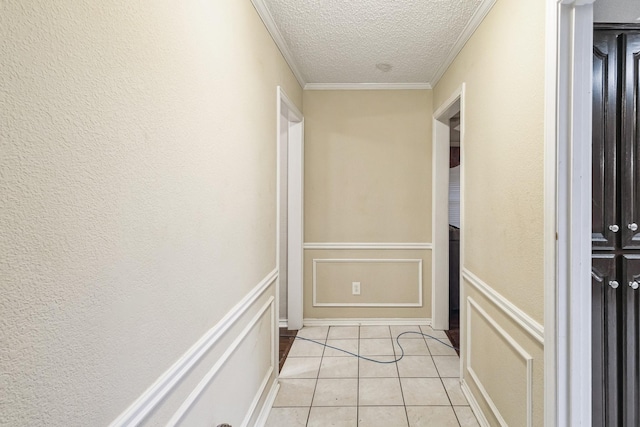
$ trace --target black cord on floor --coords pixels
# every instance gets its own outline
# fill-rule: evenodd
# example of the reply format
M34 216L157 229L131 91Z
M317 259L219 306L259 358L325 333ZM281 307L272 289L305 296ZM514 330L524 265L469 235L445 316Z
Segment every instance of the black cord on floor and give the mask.
M459 348L450 345L443 341L438 338L420 332L410 331L405 332L401 333L396 337L396 341L401 350L401 356L397 359L390 361L381 361L373 359L353 353L347 350L342 349L317 341L299 336L295 336L296 339L312 342L316 344L342 352L361 359L376 363L383 364L389 364L396 363L403 359L405 355L404 350L399 340L400 337L406 334L416 334L436 340L442 344L455 350L459 350Z

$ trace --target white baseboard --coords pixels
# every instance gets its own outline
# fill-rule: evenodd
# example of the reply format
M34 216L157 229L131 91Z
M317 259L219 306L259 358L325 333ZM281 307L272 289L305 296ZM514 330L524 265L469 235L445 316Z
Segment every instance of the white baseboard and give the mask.
M490 425L473 394L471 392L467 384L464 379L461 382L461 388L463 393L469 404L472 411L476 417L478 422L481 427L490 427Z
M275 380L266 398L263 406L259 414L254 427L264 427L274 403L278 392L280 387L279 381Z
M279 325L278 323L279 328L288 328L288 319L279 319Z
M431 319L427 318L306 318L302 320L304 326L384 326L388 325L395 326L407 326L416 325L427 326L431 325Z

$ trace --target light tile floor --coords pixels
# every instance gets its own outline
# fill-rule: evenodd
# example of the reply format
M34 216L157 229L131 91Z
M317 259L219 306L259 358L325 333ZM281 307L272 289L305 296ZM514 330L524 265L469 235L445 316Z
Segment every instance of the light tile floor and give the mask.
M459 359L454 350L435 340L416 334L406 334L399 339L406 356L397 363L380 364L365 360L310 342L299 340L295 341L280 374L280 388L267 422L267 427L310 427L314 426L357 427L477 427L478 423L461 390L459 382ZM401 355L400 349L395 341L397 335L406 331L420 331L450 344L443 331L435 331L427 326L345 326L341 327L306 327L299 331L298 336L311 339L380 361L392 361Z

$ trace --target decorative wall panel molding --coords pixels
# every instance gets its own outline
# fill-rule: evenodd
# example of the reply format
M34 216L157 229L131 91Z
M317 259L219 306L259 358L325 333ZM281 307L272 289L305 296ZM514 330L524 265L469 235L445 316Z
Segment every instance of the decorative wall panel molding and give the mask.
M504 313L531 335L539 343L544 344L544 327L533 319L503 296L467 269L462 269L462 277L470 283L473 287L479 291L500 309Z
M312 299L314 307L421 307L423 298L422 292L423 284L422 272L423 266L423 259L313 259L312 264ZM323 264L334 263L338 264L347 263L373 263L377 264L384 263L389 264L393 263L398 264L415 263L417 266L417 279L416 283L417 289L417 300L414 302L365 302L361 303L351 302L319 302L317 297L318 291L317 275L318 264Z
M196 387L182 404L167 424L169 426L175 426L180 424L204 391L211 383L222 368L230 359L249 334L264 316L267 311L270 311L270 331L274 330L273 326L275 322L275 299L272 295L267 301L248 323L232 343L214 365L201 380ZM241 427L246 427L256 410L258 404L262 396L277 365L275 358L274 340L271 338L271 365L265 373L261 384L255 395Z
M430 243L369 243L347 242L336 242L332 243L316 242L311 242L309 243L304 243L304 249L313 250L362 250L366 249L373 250L431 250L434 246Z
M510 335L474 300L470 297L467 297L467 307L466 318L467 322L466 343L466 369L475 384L492 411L501 426L508 427L506 422L472 366L472 347L471 343L472 329L473 322L471 320L472 309L482 317L513 350L525 361L526 367L526 412L527 427L533 427L533 357Z
M159 405L190 372L195 365L217 344L222 337L238 320L241 316L247 312L264 293L276 280L279 275L276 268L262 280L213 327L201 338L127 409L109 425L114 427L138 425L148 417L155 408Z

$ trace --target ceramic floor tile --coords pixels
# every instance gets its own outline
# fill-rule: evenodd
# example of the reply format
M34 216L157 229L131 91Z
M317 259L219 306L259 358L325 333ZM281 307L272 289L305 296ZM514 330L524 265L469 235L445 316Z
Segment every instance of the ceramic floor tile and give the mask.
M329 330L328 339L359 339L359 326L332 326Z
M323 354L324 346L313 342L296 339L293 344L289 353L287 357L321 357Z
M359 407L358 427L407 427L408 425L406 412L404 407L400 406L377 406L373 407Z
M324 356L320 367L319 378L358 378L358 359L355 357L328 357Z
M409 406L442 405L449 406L450 402L448 396L442 383L439 378L400 378L405 404Z
M405 355L429 355L430 353L428 347L424 340L420 339L404 339L402 336L399 341L401 345ZM394 338L393 342L396 355L401 355L402 353L397 341Z
M382 364L369 361L361 359L359 362L359 374L360 378L375 377L385 377L398 378L398 371L395 363L386 364Z
M375 406L386 405L390 406L397 405L404 405L400 383L397 378L361 378L359 381L359 406Z
M432 355L446 355L457 356L456 350L452 348L449 339L442 339L443 342L433 339L427 339L426 342Z
M442 339L442 338L447 339L446 333L442 330L435 330L430 326L420 326L421 329L423 333L429 336L437 338Z
M309 416L307 427L357 427L357 407L312 407ZM284 424L279 427L288 427L288 425Z
M309 407L299 408L279 408L275 407L271 409L268 419L264 427L281 427L285 426L290 427L305 427L307 424L307 420L309 412Z
M433 356L433 359L439 374L442 377L450 377L459 378L460 374L460 359L456 356Z
M360 326L360 338L391 338L390 330L389 326Z
M395 326L390 326L391 337L395 339L399 335L405 332L419 332L417 333L408 333L401 336L401 339L423 339L423 336L419 334L421 330L419 326L397 326L393 325Z
M438 372L432 359L431 356L404 356L398 363L398 368L400 377L439 377Z
M280 374L280 378L317 378L322 358L318 357L287 357L286 361Z
M458 405L462 406L469 405L462 391L460 384L460 380L457 378L442 378L444 385L452 405Z
M344 407L357 405L358 379L318 379L314 396L312 406L335 406Z
M276 407L306 407L311 406L311 402L313 397L316 383L316 379L280 379L280 387L273 406Z
M360 339L360 355L370 356L377 355L394 355L393 345L391 339Z
M454 409L461 427L479 427L479 424L473 412L469 406L454 406Z
M406 408L410 427L459 427L457 419L453 409L451 406L410 406Z
M348 351L354 354L358 354L358 339L329 339L326 344L340 349ZM334 349L327 347L324 354L325 357L356 357L344 352Z
M313 327L304 327L298 331L297 336L304 337L304 338L326 340L329 328L328 326L315 326Z

